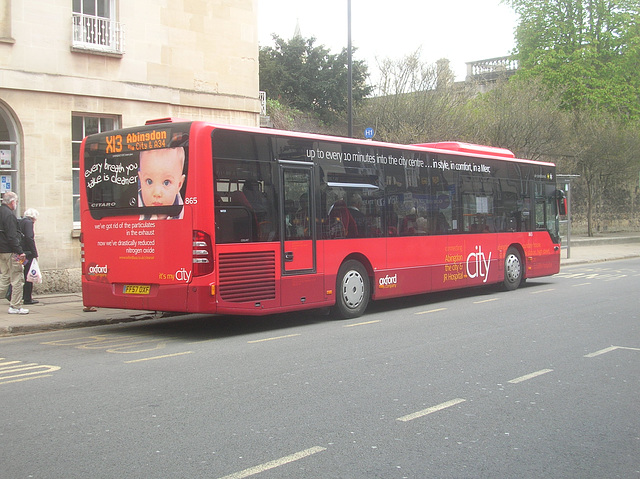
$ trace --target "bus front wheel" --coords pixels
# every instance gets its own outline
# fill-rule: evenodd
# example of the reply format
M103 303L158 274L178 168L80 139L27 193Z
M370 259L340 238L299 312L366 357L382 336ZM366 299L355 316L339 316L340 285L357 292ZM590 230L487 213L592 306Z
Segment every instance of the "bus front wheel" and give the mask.
M503 285L506 290L511 291L517 289L523 280L523 263L520 254L517 249L512 247L508 249L505 259L504 270L504 278Z
M344 319L348 319L361 316L364 312L368 304L370 296L370 281L366 270L360 262L353 260L349 260L342 265L338 272L336 288L336 309L339 316Z

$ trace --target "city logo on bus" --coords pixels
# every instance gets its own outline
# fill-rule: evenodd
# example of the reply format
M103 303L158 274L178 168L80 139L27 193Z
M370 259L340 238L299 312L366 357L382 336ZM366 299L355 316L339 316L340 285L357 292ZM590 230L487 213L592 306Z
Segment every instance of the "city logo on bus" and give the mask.
M482 250L482 246L475 246L475 250L467 256L466 263L466 271L469 278L476 278L478 277L483 278L483 283L487 281L489 272L491 258L492 252L489 253L488 258Z
M175 278L178 282L179 281L189 282L191 277L191 272L188 271L184 268L177 270L175 274Z
M392 288L396 288L397 286L397 274L393 275L394 276L386 275L386 276L379 279L379 288L384 289Z

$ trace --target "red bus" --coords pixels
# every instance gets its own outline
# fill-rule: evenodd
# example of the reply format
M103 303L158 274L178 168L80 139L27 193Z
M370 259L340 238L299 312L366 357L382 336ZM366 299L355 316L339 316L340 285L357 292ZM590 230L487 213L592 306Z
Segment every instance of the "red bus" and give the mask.
M507 290L516 289L525 279L555 274L561 265L558 216L562 211L562 192L556 189L554 164L517 159L507 150L455 142L403 145L274 130L216 125L206 122L165 119L147 122L144 126L101 133L84 138L81 151L82 292L85 306L194 313L258 315L331 306L343 318L357 317L365 311L369 301L450 289L502 283Z

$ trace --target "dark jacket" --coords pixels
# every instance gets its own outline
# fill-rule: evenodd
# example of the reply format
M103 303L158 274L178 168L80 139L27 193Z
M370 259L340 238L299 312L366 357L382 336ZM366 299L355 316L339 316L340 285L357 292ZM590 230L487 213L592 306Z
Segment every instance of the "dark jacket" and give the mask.
M0 253L11 253L22 254L23 250L21 246L18 230L18 224L17 219L10 207L2 203L0 207Z
M27 260L38 257L38 254L35 242L34 228L34 224L32 219L28 217L22 217L18 222L19 229L22 234L21 242L21 246L23 250L26 255Z

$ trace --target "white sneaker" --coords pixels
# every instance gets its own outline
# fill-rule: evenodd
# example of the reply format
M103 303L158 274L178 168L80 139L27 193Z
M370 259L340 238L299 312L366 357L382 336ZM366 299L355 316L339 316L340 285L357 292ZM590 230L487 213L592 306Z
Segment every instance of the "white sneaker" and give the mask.
M11 307L8 309L8 313L11 314L29 314L29 310L24 308L19 308L19 309Z

